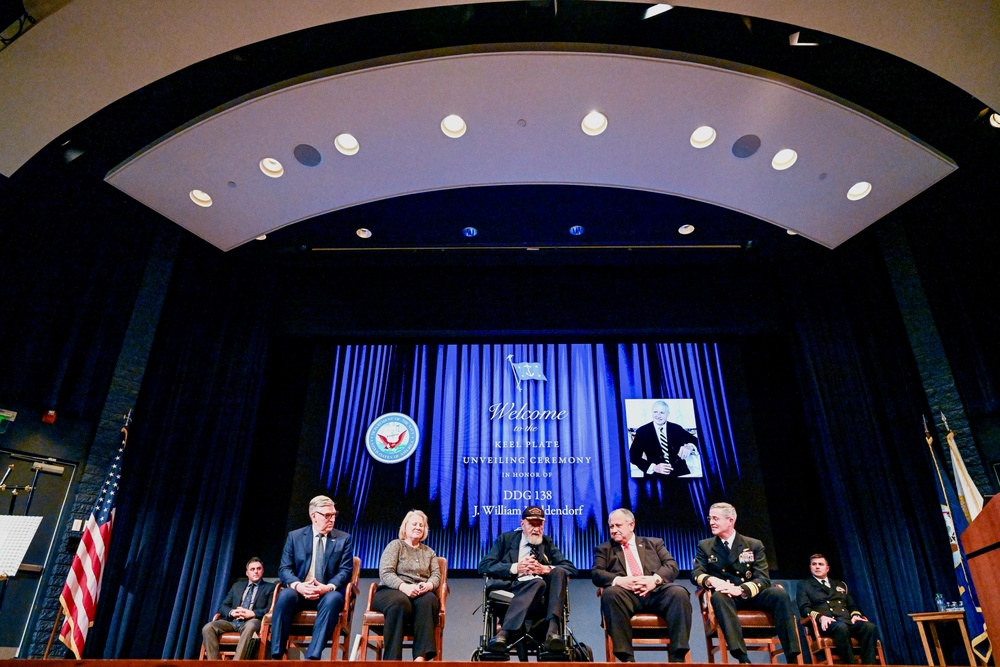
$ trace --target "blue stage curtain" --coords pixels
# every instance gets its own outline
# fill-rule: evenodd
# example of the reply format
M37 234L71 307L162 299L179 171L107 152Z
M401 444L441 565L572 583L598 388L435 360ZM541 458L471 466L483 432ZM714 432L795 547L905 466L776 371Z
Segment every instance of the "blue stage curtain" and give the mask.
M85 649L89 657L182 659L196 657L200 646L200 627L210 619L231 582L244 573L229 571L240 513L247 507L244 486L267 347L272 296L269 278L189 242L177 265L137 405L122 477L122 492L96 621Z
M447 556L453 570L473 570L497 533L517 527L519 516L475 513L476 507L504 504L519 508L530 503L584 509L581 515L550 516L551 534L579 568L590 568L594 547L605 539L606 513L621 506L654 511L642 534L664 538L677 561L685 565L693 559L696 541L708 532L702 521L709 498L720 497L739 474L739 461L728 413L718 345L706 343L622 344L551 344L341 345L334 352L328 423L319 482L356 509L350 529L364 568L376 568L382 547L395 537L400 516L381 509L382 500L408 501L433 505L421 507L432 517L428 543ZM678 482L666 492L658 483L629 477L624 399L691 398L694 403L705 476ZM368 425L385 412L405 412L419 425L421 445L415 454L402 463L389 466L377 463L362 445ZM491 406L505 405L567 412L565 420L525 420L491 419ZM526 456L590 457L590 463L539 465L529 462L477 463L470 458ZM539 363L546 380L517 380L512 369L514 361ZM516 499L503 504L502 490L533 489L553 492L551 498ZM558 442L558 448L508 449L495 444L516 441ZM533 483L502 478L504 473L542 471L553 476ZM676 521L660 517L665 504L678 513ZM539 427L531 434L516 430L527 423Z
M794 313L800 375L818 476L815 482L815 497L783 499L788 503L813 503L817 512L827 509L829 526L839 550L843 571L832 574L847 581L855 600L881 630L888 661L895 664L918 664L923 660L918 632L908 613L934 610L935 591L955 600L953 567L921 424L921 413L928 410L898 312L885 306L893 301L881 257L861 240L826 261L798 268L795 279L788 282Z

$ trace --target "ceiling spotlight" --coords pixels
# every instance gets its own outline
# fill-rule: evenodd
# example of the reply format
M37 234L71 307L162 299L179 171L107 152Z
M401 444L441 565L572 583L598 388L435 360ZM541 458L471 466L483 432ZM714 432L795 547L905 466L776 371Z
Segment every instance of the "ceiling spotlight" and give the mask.
M584 230L583 226L578 225L574 225L569 228L569 233L574 236L580 236L584 234Z
M678 228L678 233L682 235L689 235L695 231L695 227L690 224L685 224Z
M989 121L992 126L996 128L1000 128L1000 113L995 112L990 115Z
M771 164L774 169L779 171L788 169L797 161L797 152L792 149L783 149L776 153Z
M694 131L690 138L691 145L696 148L705 148L709 146L715 141L717 134L713 127L707 126L701 126Z
M335 139L335 148L341 153L348 156L355 155L359 150L359 142L354 136L348 133L341 133Z
M790 229L786 229L786 234L790 236L795 236L799 234L794 230Z
M279 161L273 158L268 157L261 160L259 166L262 172L267 176L273 178L280 178L284 173L283 167Z
M789 44L792 46L817 46L820 44L817 42L804 40L801 35L801 31L797 31L789 35Z
M478 230L475 228L470 226L463 229L462 233L465 237L470 238L474 237L478 234Z
M853 185L848 191L847 198L852 201L858 201L869 195L872 189L872 185L868 182L862 181Z
M369 229L365 228L360 228L356 230L357 236L363 239L367 239L371 237L373 233Z
M189 192L189 196L192 201L199 206L209 208L212 204L212 198L206 192L196 189Z
M464 135L467 129L465 121L458 115L452 114L445 117L441 123L441 129L444 134L451 138L458 138Z
M602 113L595 110L587 114L583 119L581 123L581 128L584 133L590 136L596 136L601 134L607 129L608 123L607 117Z
M254 239L258 241L262 241L266 240L267 236L266 234L261 234Z
M643 20L648 19L671 10L673 7L668 4L658 3L647 8L644 13Z

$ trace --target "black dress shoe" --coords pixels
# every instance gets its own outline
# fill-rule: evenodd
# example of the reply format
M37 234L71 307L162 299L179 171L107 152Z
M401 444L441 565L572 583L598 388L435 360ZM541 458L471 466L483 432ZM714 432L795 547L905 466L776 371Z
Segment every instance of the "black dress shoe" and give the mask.
M559 633L548 633L545 642L545 649L549 652L564 652L566 647L564 638Z
M736 659L738 663L745 664L750 664L751 662L748 656L745 652L731 652L732 657Z
M682 663L686 661L687 650L682 650L684 651L672 652L669 655L669 662L674 663Z
M620 662L635 662L634 655L630 654L622 653L615 653L616 659Z
M486 648L487 652L494 653L506 653L508 645L508 639L506 631L501 630L498 634L489 640Z

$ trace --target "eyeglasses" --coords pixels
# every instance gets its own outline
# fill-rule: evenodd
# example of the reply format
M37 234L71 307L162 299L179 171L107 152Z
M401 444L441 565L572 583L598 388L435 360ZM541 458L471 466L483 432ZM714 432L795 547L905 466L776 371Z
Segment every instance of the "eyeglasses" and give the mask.
M338 514L337 512L327 513L313 512L320 516L329 521L335 519Z

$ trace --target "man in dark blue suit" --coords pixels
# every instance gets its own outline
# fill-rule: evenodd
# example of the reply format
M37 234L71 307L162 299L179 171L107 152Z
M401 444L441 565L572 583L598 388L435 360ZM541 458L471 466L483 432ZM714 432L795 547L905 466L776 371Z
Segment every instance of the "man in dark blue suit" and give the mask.
M487 651L493 653L505 653L513 634L521 631L529 615L544 615L544 620L549 621L544 648L551 653L565 650L565 642L560 621L567 598L567 582L569 577L577 574L577 569L569 559L565 557L549 536L543 535L545 512L540 506L528 506L522 512L521 529L501 534L488 553L479 563L478 572L491 578L490 589L507 590L513 594L500 631L488 642Z
M263 563L259 558L253 557L247 562L246 569L247 580L238 580L231 588L219 608L220 618L203 626L202 631L207 660L220 660L219 637L226 632L240 631L240 638L235 651L234 660L245 660L250 641L260 627L260 621L269 609L274 590L275 584L263 581Z
M326 496L316 496L309 503L311 525L289 532L285 543L279 570L280 581L285 587L279 592L273 615L272 658L280 659L285 651L291 620L298 611L306 607L318 610L312 638L306 653L307 659L316 660L320 658L344 605L343 588L349 583L353 569L352 536L333 527L337 513L332 499Z

